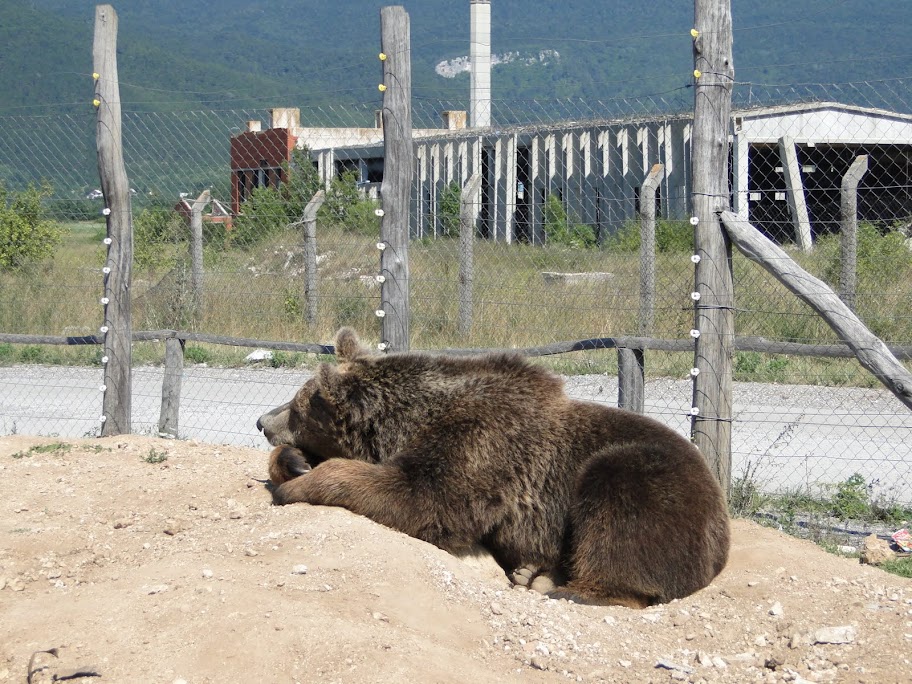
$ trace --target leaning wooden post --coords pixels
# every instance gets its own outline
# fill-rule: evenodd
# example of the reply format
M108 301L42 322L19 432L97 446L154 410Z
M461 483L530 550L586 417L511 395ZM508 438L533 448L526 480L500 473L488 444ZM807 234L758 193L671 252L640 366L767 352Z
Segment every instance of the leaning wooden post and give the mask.
M841 181L841 260L840 283L840 296L842 300L851 310L855 311L857 264L857 190L859 182L868 169L868 155L858 155Z
M664 165L654 164L642 185L640 195L640 208L641 220L640 233L641 237L640 256L640 335L649 336L652 332L654 324L656 264L656 194L664 172Z
M202 216L203 210L210 200L210 191L207 189L201 193L197 199L192 202L191 207L190 235L191 269L191 286L193 301L193 314L199 321L203 314L203 225Z
M703 453L727 496L731 479L732 363L734 333L733 316L733 281L730 244L722 230L718 213L729 207L728 168L731 98L733 78L731 7L729 0L695 0L695 20L693 34L695 97L692 143L693 219L695 223L695 324L692 334L695 338L695 352L691 432L693 441Z
M912 409L912 372L905 368L884 343L869 330L864 324L825 283L804 270L788 256L786 252L773 243L748 222L731 212L722 212L722 219L728 234L745 256L760 265L779 280L783 285L813 308L833 330L853 351L860 364L874 374L905 406Z
M303 252L305 264L305 297L306 307L305 318L307 323L312 325L317 321L318 299L317 258L316 235L316 221L317 213L325 199L325 190L321 189L316 192L305 208L302 220L304 237L303 244Z
M95 82L96 132L97 157L101 187L104 198L107 232L105 242L108 246L104 282L104 322L103 327L105 368L101 436L131 433L131 276L133 241L129 186L122 155L121 112L116 55L117 15L111 5L98 5L95 14L93 49L93 62Z
M477 220L480 210L481 175L477 171L469 179L465 185L461 194L460 201L459 269L458 282L458 294L459 302L458 325L460 334L468 335L472 329L473 313L474 248Z
M162 401L161 405L158 431L160 437L173 438L178 438L180 397L184 358L184 341L173 335L165 340L165 364L162 387Z
M802 251L808 252L813 248L810 222L802 179L794 140L786 135L779 139L780 155L787 192L787 197L795 231L796 242Z
M409 215L413 160L412 139L410 39L410 25L409 16L401 5L381 8L381 59L383 66L383 80L379 88L383 91L382 119L383 123L385 164L381 190L382 204L381 237L377 247L381 250L380 271L383 278L381 289L381 304L377 312L381 319L381 335L383 348L390 351L408 351L410 343L409 324L409 265L408 261Z

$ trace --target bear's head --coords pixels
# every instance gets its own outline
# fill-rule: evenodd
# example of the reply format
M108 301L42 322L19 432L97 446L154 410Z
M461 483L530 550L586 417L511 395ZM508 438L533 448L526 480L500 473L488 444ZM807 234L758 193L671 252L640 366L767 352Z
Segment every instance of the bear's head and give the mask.
M311 467L330 458L354 458L351 447L347 446L341 428L342 418L351 418L357 411L357 404L350 401L353 365L370 362L371 352L361 344L355 331L349 328L342 328L336 333L335 350L338 364L322 364L316 375L302 386L291 401L263 414L257 422L257 427L273 446L293 446L302 451Z

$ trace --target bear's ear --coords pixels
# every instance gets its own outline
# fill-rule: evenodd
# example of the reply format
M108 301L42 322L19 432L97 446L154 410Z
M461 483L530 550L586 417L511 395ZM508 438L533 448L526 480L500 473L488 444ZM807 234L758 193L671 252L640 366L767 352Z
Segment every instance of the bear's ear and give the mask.
M337 332L335 346L336 356L340 362L352 361L359 357L364 356L369 354L369 350L361 345L357 334L352 328L344 327Z

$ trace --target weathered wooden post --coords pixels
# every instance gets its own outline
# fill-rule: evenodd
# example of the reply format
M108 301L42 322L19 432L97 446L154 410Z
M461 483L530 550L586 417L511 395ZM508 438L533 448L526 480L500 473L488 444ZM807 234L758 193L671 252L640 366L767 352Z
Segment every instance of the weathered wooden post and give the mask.
M306 306L305 319L308 324L313 324L317 321L318 299L317 258L316 237L316 216L325 199L325 190L320 189L316 192L305 208L302 219L303 225L303 251L305 266L305 298Z
M158 431L160 437L178 438L180 397L182 376L184 361L184 341L174 336L166 338L165 364L162 388L162 401L161 405Z
M618 404L620 408L644 414L645 406L645 358L643 349L637 349L617 347L618 363Z
M100 181L104 200L107 229L106 243L108 250L105 268L103 305L104 309L104 353L105 365L101 436L131 433L131 350L132 338L131 315L131 278L133 243L130 192L122 155L121 112L116 53L118 16L111 5L98 5L95 12L93 48L93 63L95 83L96 143Z
M458 282L458 294L459 302L458 325L460 334L467 335L471 332L473 317L474 246L476 231L476 223L480 210L481 173L475 172L466 183L461 194L460 201L459 269Z
M719 212L729 207L728 173L728 140L731 123L731 94L733 78L731 6L729 0L695 0L693 43L695 90L694 118L692 142L693 216L695 227L695 323L692 334L695 338L695 352L691 430L692 439L704 455L726 494L729 490L731 477L732 359L734 334L733 315L733 278L731 262L731 246L720 226Z
M383 91L382 119L383 123L385 164L381 188L382 208L380 248L380 272L383 277L381 288L381 304L377 312L381 319L381 332L383 348L391 351L407 351L410 345L409 276L408 250L409 236L409 209L413 170L411 95L410 26L409 16L401 5L381 8L381 59L383 66L383 80L379 88Z
M868 169L868 155L858 155L843 178L841 184L841 260L840 283L840 298L851 310L855 311L856 293L857 261L857 190L859 182Z
M664 165L654 164L642 185L640 193L641 234L640 259L640 320L639 329L642 336L651 336L654 324L656 257L656 194L664 173Z
M784 135L779 141L780 158L782 163L787 192L786 192L795 232L796 242L802 251L808 252L813 248L810 222L802 179L794 139Z
M202 319L203 311L203 228L202 214L204 209L210 200L210 191L207 189L201 193L197 199L192 202L191 207L190 236L191 270L191 288L193 300L192 308L194 317L198 320Z
M870 331L864 324L826 284L803 269L789 257L787 253L763 235L748 222L731 212L726 211L720 215L728 233L745 256L760 265L775 277L788 289L812 307L815 311L851 349L860 363L884 384L906 406L912 410L912 375L881 340Z

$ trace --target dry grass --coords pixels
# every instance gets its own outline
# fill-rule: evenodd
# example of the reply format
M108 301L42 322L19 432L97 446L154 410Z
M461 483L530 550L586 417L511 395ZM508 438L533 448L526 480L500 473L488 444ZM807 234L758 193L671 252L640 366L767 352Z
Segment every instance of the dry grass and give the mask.
M457 240L416 241L410 245L411 331L414 348L526 347L562 340L639 334L639 267L637 254L478 241L475 252L474 317L470 335L458 333L458 244ZM316 325L304 322L303 268L298 235L286 232L251 250L207 250L203 315L192 313L183 244L173 248L178 267L167 271L133 269L133 329L172 328L268 340L327 342L341 325L355 326L369 339L380 336L378 320L379 288L373 280L379 261L375 237L326 228L319 233L319 307ZM95 223L75 223L53 261L29 272L0 275L0 331L55 335L85 334L98 330L102 317L103 224ZM837 340L825 323L762 269L735 254L737 334L756 335L776 340L829 343ZM830 384L870 384L870 378L854 361L803 359L739 354L735 361L738 379L814 382ZM659 254L657 262L655 337L685 339L692 325L693 266L687 254ZM903 314L901 304L912 304L912 277L894 278L895 291L862 293L858 311L895 342L912 340L907 308ZM569 355L551 362L568 370L610 372L617 366L612 352ZM690 368L688 355L650 353L649 369L652 374L677 376ZM542 275L543 271L611 273L598 283L549 284ZM795 257L812 272L822 273L826 267L826 249ZM52 361L92 362L93 350L56 350ZM138 359L156 361L161 349L137 347ZM241 353L209 352L215 361L230 363Z

